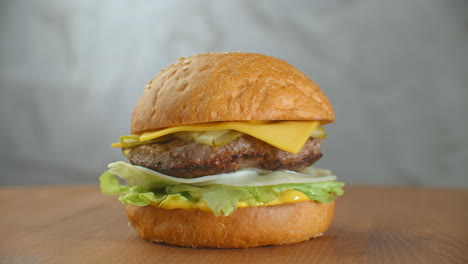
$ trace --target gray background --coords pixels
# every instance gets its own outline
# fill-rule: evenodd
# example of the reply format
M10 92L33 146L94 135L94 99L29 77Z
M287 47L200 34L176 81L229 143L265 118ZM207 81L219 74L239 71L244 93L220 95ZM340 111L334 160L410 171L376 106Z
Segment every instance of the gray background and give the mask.
M1 128L0 185L95 183L108 162L123 159L118 149L109 148L109 144L128 132L130 113L146 82L178 57L211 51L242 51L262 53L281 58L296 66L322 87L336 109L337 121L326 127L329 136L323 145L324 156L317 166L331 169L344 181L349 183L468 187L468 0L410 0L272 1L58 1L0 1L0 120Z

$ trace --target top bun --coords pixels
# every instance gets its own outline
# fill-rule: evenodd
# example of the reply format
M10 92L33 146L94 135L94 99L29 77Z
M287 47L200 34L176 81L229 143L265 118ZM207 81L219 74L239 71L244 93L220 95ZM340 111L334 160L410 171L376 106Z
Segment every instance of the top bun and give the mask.
M316 120L322 124L334 122L334 112L328 100L317 85L301 72L282 60L259 54L234 52L202 54L180 59L163 70L147 84L133 112L131 122L131 134L138 134L148 131L179 125L225 121L250 121L254 120L269 121L292 120Z

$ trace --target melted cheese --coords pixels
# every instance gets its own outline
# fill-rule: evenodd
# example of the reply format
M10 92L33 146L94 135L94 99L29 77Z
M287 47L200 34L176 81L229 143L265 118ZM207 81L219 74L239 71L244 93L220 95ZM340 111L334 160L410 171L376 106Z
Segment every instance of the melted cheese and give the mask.
M155 205L167 210L178 209L182 209L186 210L193 209L197 209L202 211L211 212L210 208L208 207L206 203L202 201L194 202L190 201L182 196L172 196L159 204L155 204ZM278 205L297 202L304 201L309 201L307 196L301 192L294 190L290 189L281 192L278 198L274 200L267 203L258 203L250 205L246 202L238 202L237 207L239 208L243 207L256 206L269 206Z
M140 135L140 141L146 141L161 137L175 132L192 131L210 131L230 129L238 131L247 134L285 151L293 153L298 153L312 133L319 125L319 121L280 121L271 123L259 122L223 122L186 125L171 127L155 131L147 132Z

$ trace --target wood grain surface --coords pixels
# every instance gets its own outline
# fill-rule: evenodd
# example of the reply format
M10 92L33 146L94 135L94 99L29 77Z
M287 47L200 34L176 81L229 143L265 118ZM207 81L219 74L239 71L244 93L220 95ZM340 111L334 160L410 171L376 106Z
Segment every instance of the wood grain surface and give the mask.
M56 187L0 187L0 263L468 263L468 190L436 189L421 189L405 187L387 187L361 186L347 187L345 195L337 199L337 208L333 225L323 237L294 245L264 247L249 249L191 249L151 243L141 240L129 226L122 205L116 198L102 195L97 186L60 186Z

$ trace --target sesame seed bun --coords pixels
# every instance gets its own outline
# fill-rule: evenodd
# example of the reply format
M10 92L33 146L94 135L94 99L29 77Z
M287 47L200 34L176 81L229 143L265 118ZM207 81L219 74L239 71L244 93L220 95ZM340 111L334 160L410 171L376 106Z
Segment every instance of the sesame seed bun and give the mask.
M279 59L259 54L234 52L227 53L212 53L202 54L180 59L165 69L147 84L132 114L131 127L131 134L137 134L152 130L179 125L213 122L258 120L267 121L292 120L316 120L324 124L334 121L333 109L328 100L317 85L301 72L287 63Z

